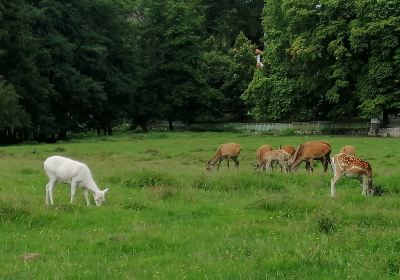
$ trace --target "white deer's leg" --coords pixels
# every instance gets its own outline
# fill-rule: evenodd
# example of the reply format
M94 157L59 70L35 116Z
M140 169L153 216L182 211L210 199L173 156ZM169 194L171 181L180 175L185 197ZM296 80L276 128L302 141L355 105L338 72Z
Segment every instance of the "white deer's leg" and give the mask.
M84 188L84 194L86 201L88 207L92 206L90 204L89 197L89 193L88 189Z
M48 205L49 205L50 201L49 200L49 194L48 189L49 183L48 183L45 188L46 197L45 200L45 204Z
M51 205L53 205L53 195L52 191L54 186L56 182L56 179L50 179L49 183L46 186L46 201L47 199L47 195L49 199Z
M76 191L77 186L77 182L73 181L71 183L71 198L70 203L74 202L73 201L74 196Z

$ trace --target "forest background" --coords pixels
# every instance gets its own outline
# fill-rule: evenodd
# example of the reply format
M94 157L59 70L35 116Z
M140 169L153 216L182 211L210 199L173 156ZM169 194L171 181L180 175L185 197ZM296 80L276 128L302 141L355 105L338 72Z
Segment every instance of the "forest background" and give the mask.
M112 135L112 128L125 123L147 131L150 123L155 120L168 121L171 131L175 120L189 125L196 122L234 121L294 121L370 119L378 117L384 120L391 114L398 114L400 110L400 1L362 0L220 0L160 0L156 1L136 0L62 0L0 0L0 141L6 143L28 140L50 140L65 139L69 133L94 130ZM256 67L255 48L263 50L263 67Z

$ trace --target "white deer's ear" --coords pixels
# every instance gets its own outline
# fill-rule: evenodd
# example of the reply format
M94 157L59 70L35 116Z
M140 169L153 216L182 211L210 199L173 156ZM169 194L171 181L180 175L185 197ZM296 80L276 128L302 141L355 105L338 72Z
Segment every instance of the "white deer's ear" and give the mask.
M107 189L103 190L104 195L109 189L110 188L105 188Z

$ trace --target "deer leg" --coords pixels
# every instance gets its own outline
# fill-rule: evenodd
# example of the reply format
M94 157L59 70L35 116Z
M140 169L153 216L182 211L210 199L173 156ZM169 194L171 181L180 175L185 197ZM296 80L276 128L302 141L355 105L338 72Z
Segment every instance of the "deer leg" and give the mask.
M77 182L73 181L71 183L71 196L70 203L74 202L73 201L74 196L76 191L77 186Z
M228 156L227 161L227 165L228 171L230 167L229 164L229 160L230 158Z
M282 160L281 162L280 160L281 169L281 173L283 172L283 168L284 166L286 171L288 174L289 170L288 165L286 161Z
M331 159L329 154L325 156L324 157L326 166L324 170L326 172L328 168L329 165L331 165L331 168L333 171Z
M313 173L313 160L311 159L307 161L306 162L306 168L307 172L309 172Z
M50 201L49 198L49 194L48 189L49 183L48 183L45 188L45 192L46 196L45 203L47 205L49 205Z
M367 195L369 194L368 185L368 181L366 176L364 174L362 177L362 195Z
M49 183L46 186L46 203L48 206L48 202L50 202L51 206L53 203L53 195L52 191L55 184L57 180L58 179L50 179Z
M239 162L237 158L238 157L233 157L232 160L234 161L236 169L237 168L238 170L239 166Z
M218 162L217 169L218 170L219 170L222 160L222 158L220 158Z
M335 175L331 180L331 196L332 198L336 197L336 182L340 179L341 175Z
M321 162L323 166L324 170L324 172L327 172L329 161L324 155L321 159Z
M89 194L89 190L86 188L84 188L84 194L86 202L88 207L90 207Z
M272 161L265 161L265 172L267 173L270 167L271 169L272 166Z

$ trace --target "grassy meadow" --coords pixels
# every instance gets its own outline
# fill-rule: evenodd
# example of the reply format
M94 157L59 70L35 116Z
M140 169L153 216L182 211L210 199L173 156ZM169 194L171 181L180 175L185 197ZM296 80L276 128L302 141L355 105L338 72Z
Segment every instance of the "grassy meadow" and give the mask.
M57 143L0 147L0 279L400 279L400 140L391 138L319 136L306 137L258 135L235 133L158 132L146 134L134 133L111 137L96 137ZM314 174L307 174L302 163L297 173L282 173L276 169L271 173L257 172L253 169L256 149L262 144L269 144L275 147L288 144L295 145L313 139L326 139L332 144L334 155L346 143L356 147L358 156L369 161L373 167L374 182L379 188L380 196L363 197L357 180L342 178L337 185L337 198L331 200L329 184L332 172L323 173L321 165L316 164ZM110 187L103 207L86 207L82 190L78 187L74 203L70 204L69 185L57 184L54 191L55 206L45 207L45 188L47 178L43 170L43 161L49 156L58 154L85 162L91 169L94 179L101 188ZM205 170L206 161L212 157L220 143L236 142L242 145L239 170L228 170L224 161L219 171L210 173ZM25 253L40 253L40 258L25 261L20 256Z

